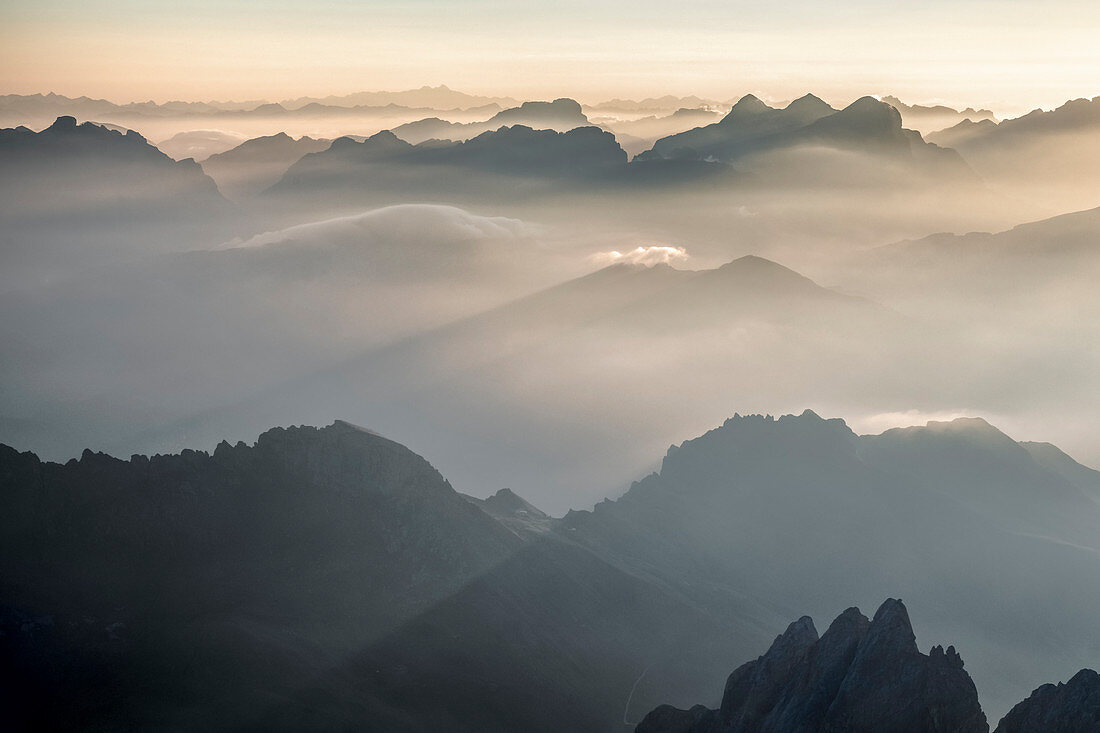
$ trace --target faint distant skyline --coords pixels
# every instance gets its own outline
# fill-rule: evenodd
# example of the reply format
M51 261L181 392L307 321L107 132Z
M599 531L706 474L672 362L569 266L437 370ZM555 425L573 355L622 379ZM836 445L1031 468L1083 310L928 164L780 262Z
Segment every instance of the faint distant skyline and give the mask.
M750 91L773 100L791 99L808 91L841 103L866 93L895 94L907 102L989 106L1001 115L1057 105L1070 98L1100 95L1100 3L1080 1L971 0L880 3L868 0L757 2L623 0L520 3L497 0L411 0L290 2L286 0L195 0L181 3L152 0L6 0L0 7L0 92L85 95L123 102L135 100L277 99L441 84L473 93L539 98L569 95L591 103L605 98L695 94L724 100Z

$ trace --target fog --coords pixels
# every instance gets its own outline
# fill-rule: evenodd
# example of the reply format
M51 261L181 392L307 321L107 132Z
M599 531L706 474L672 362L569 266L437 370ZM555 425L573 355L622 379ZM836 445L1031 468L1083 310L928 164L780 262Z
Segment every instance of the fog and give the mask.
M567 602L583 603L606 578L632 602L620 603L601 634L609 666L623 654L641 705L698 700L702 674L758 653L781 619L812 611L821 618L904 591L924 616L919 632L953 633L992 712L1002 713L1033 686L1095 656L1098 476L1084 466L1100 466L1100 292L1100 125L1095 99L1000 122L985 110L920 107L868 97L837 107L810 95L774 108L753 96L710 105L699 99L580 105L568 99L519 101L428 90L399 106L379 98L316 100L203 109L95 107L96 119L25 114L27 126L0 131L0 442L62 464L88 448L118 456L204 450L180 458L219 488L252 469L246 442L274 426L354 423L383 437L338 424L327 433L342 449L365 440L386 459L339 456L339 469L392 479L393 440L432 462L393 492L434 487L423 505L451 516L473 555L478 535L501 541L413 611L392 612L385 642L445 661L461 633L417 636L416 618L496 619L512 606L478 600L485 584L499 583L534 624L584 616L548 601L538 560L566 575ZM357 558L379 569L392 549L414 568L443 535L431 524L422 539L401 545L419 510L359 497L356 511L396 533ZM680 604L686 609L653 659L634 640ZM458 501L452 489L482 500L507 486L534 506L497 517L489 503ZM326 488L334 470L307 446L301 462ZM86 454L81 461L40 470L72 477L109 459ZM338 503L311 509L311 532L342 511ZM273 503L274 537L292 523ZM339 674L342 650L315 675ZM278 430L262 450L284 450ZM694 625L723 637L711 647ZM139 459L111 471L145 471ZM605 698L621 703L616 676ZM385 592L406 593L402 575Z

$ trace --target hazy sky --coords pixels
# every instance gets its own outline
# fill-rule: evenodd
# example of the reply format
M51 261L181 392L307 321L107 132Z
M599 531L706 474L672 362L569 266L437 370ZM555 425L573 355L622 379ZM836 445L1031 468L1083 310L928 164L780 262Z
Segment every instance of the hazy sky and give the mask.
M691 93L727 98L752 91L779 101L811 90L838 103L865 93L895 93L907 100L989 105L1007 112L1056 105L1069 98L1100 95L1100 3L1090 0L939 0L876 2L865 0L754 2L707 0L561 0L537 3L496 0L316 0L309 2L277 0L0 0L0 91L20 93L47 91L128 101L138 99L274 98L444 84L467 91L540 98L568 94L592 102L604 97Z

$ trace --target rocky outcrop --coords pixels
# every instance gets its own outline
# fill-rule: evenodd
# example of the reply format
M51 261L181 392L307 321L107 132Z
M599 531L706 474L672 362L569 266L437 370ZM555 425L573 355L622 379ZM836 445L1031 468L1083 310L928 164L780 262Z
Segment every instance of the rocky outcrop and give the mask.
M654 710L637 726L638 733L766 733L838 733L842 732L953 733L985 733L989 729L978 702L976 689L954 647L933 647L929 655L919 653L905 606L900 600L887 599L870 621L853 607L839 616L820 639L810 617L804 617L790 625L763 656L736 669L727 680L720 708L715 711L697 706L686 712L665 705Z
M1028 698L1018 704L1000 721L995 733L1095 733L1100 730L1100 674L1090 669L1082 669L1066 683L1045 684L1036 689Z

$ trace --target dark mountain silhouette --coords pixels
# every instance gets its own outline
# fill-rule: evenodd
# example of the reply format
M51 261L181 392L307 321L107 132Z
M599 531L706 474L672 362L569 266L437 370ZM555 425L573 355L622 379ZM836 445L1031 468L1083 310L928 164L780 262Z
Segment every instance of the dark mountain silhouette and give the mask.
M500 111L484 122L458 123L432 118L412 122L393 128L392 132L403 140L415 144L434 139L458 141L466 140L486 132L498 130L502 127L520 125L539 130L549 129L564 132L577 128L591 125L578 103L571 99L562 98L549 102L534 101L524 102L520 106Z
M14 219L53 215L58 209L63 215L82 203L90 209L128 200L142 204L163 206L171 199L192 201L213 206L226 206L215 185L193 161L174 161L131 129L124 133L93 123L78 124L73 117L59 117L51 126L37 133L25 127L0 130L0 169L3 173L4 211ZM42 191L50 191L52 199L46 212L42 212Z
M814 95L807 95L780 109L771 108L752 95L748 95L738 102L720 122L658 140L651 150L639 156L639 160L662 158L713 159L737 164L749 157L804 148L820 148L878 156L931 173L965 175L968 169L955 152L925 142L919 132L903 129L900 115L894 107L870 97L863 97L838 112ZM766 160L753 165L765 169L777 163Z
M904 125L908 128L927 134L948 128L964 122L978 123L984 121L997 122L993 112L987 109L977 109L970 107L960 110L942 105L907 105L895 96L883 96L882 101L894 107L901 113Z
M781 109L770 108L751 93L739 100L720 122L658 140L642 158L695 156L730 160L751 147L752 142L779 133L795 130L837 111L810 93Z
M92 123L77 124L73 117L59 117L51 126L37 133L25 127L0 130L0 214L4 219L6 269L0 288L10 280L26 285L72 266L76 270L103 263L102 256L200 245L208 237L223 237L234 223L234 210L193 160L174 161L133 131L123 133Z
M920 733L988 733L989 727L979 705L977 691L954 647L933 646L928 656L919 652L905 606L899 600L889 599L880 606L871 622L853 607L841 614L820 638L809 616L791 624L763 656L736 669L727 680L720 707L714 710L699 706L686 711L663 705L648 714L635 730L639 733L718 733L725 731L783 733L826 731Z
M346 137L338 139L325 151L308 155L292 166L278 183L269 190L273 194L320 197L373 190L389 195L461 195L465 192L491 191L500 196L521 195L525 189L517 190L512 179L522 178L534 183L574 182L605 177L626 165L626 156L611 134L593 127L581 127L562 133L517 125L481 134L467 141L455 143L429 141L413 146L386 130L358 143Z
M1089 733L1100 730L1100 675L1090 669L1082 669L1066 683L1045 684L1036 689L1028 698L1018 704L1000 721L994 733Z
M1097 552L1026 529L1047 522L1042 515L1004 526L1008 509L975 504L983 478L1009 495L1026 487L1055 503L1069 501L1083 517L1099 509L1063 494L1071 484L1027 460L1029 451L985 425L967 421L865 437L808 412L800 416L739 418L669 451L660 472L634 485L624 497L554 521L509 490L480 501L461 496L423 459L395 442L348 424L269 430L255 443L123 461L90 452L61 465L0 446L2 628L0 656L14 675L4 690L6 708L42 727L474 730L606 730L639 720L659 702L716 704L683 714L663 707L645 722L655 730L723 730L728 723L746 730L985 730L972 684L952 648L919 654L904 606L889 600L870 622L850 608L819 638L808 618L791 625L762 658L733 672L723 694L716 684L731 663L765 649L789 607L843 608L842 595L863 598L891 587L905 590L926 634L954 638L990 710L1025 695L1019 688L1096 651ZM1045 720L1069 720L1095 694L1077 678L1055 698L1039 689ZM1038 628L1033 619L1056 613L1057 626ZM1043 514L1044 501L1023 510ZM996 582L974 584L975 572Z
M202 162L203 171L216 181L221 191L232 198L255 195L277 182L291 166L305 155L325 150L331 144L330 140L313 138L306 136L295 139L284 133L248 140L227 151L212 155Z
M215 451L119 460L90 452L63 465L42 463L33 455L0 446L0 486L4 499L0 654L4 667L19 674L3 691L6 713L36 728L112 728L329 730L333 728L424 730L606 730L617 725L634 678L655 658L675 670L660 683L682 691L700 685L697 643L720 630L705 613L563 540L514 532L456 492L425 460L390 440L339 421L328 428L274 429L263 434L253 446L220 444ZM498 495L484 503L498 513L519 498Z

